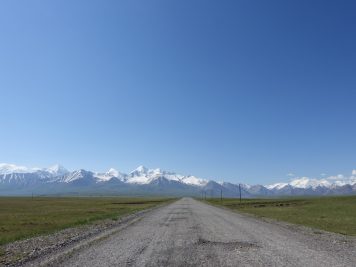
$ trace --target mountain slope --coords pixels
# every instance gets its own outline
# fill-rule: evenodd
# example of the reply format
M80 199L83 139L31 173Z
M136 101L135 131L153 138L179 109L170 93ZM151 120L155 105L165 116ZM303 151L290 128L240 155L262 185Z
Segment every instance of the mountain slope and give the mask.
M102 174L81 169L71 172L58 164L48 168L29 168L12 164L0 164L0 195L24 195L33 193L38 194L51 195L55 194L88 195L115 195L119 194L132 195L154 195L195 196L220 197L222 193L224 197L238 197L240 190L239 185L225 182L221 183L196 177L191 175L182 175L159 169L149 169L143 166L140 166L128 174L122 173L112 168ZM284 195L333 195L356 194L356 171L353 171L351 177L338 176L321 179L312 179L305 177L297 178L287 183L278 183L266 186L260 185L241 185L241 192L243 197L266 197Z

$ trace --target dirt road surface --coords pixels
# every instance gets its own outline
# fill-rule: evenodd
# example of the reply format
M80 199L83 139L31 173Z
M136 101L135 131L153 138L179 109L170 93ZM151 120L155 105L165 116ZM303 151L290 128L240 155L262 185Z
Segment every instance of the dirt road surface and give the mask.
M183 198L169 205L157 209L144 215L136 222L107 238L98 241L50 264L54 266L192 266L334 266L356 266L356 243L354 238L344 237L340 235L322 232L283 223L262 220L254 217L240 214L224 209L212 206L190 198Z

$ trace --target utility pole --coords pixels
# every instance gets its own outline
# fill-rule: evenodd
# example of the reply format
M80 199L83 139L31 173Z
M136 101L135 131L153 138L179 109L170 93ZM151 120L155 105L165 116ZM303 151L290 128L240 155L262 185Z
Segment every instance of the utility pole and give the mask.
M221 192L221 201L222 203L222 198L223 200L222 195L222 189L220 190Z
M239 190L240 200L240 204L242 200L241 191L241 184L239 184Z

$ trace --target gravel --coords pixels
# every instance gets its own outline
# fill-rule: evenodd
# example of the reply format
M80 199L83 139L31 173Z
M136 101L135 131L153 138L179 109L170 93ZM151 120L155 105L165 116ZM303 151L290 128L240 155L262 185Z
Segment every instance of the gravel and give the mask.
M55 233L22 240L0 246L0 266L14 266L33 265L39 260L44 261L43 259L51 258L55 255L60 255L73 250L77 247L81 247L111 234L130 224L138 219L151 209L137 212L120 218L116 220L109 219L97 221L91 224L83 225L78 227L68 228Z
M209 205L190 198L184 198L174 203L160 208L147 213L139 220L106 238L95 243L77 250L69 255L47 263L52 266L195 266L356 266L356 239L354 238L279 222L262 220L252 216L248 216Z
M7 253L12 254L7 259L23 253L28 255L18 261L1 262L5 264L32 266L150 266L356 266L356 238L341 235L271 220L264 220L206 204L190 198L183 198L169 205L138 213L124 218L118 222L108 221L73 229L68 229L53 235L35 238L10 244L6 248Z

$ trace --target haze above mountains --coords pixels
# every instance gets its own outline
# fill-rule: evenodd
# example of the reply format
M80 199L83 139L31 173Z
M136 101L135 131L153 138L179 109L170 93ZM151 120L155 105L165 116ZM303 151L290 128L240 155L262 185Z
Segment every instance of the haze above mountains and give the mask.
M183 175L159 169L149 169L143 166L140 166L128 174L120 172L112 168L103 173L90 171L81 169L73 171L69 171L61 165L55 165L48 168L31 168L4 163L0 165L0 195L27 195L31 194L48 195L161 195L184 196L200 196L205 193L209 197L213 196L218 197L222 191L225 197L237 197L239 194L239 185L234 183L222 182L200 178L192 175ZM253 185L241 184L243 197L255 197L289 195L335 195L356 194L356 170L353 170L351 175L347 177L343 175L332 176L321 179L313 179L306 177L296 178L288 182L278 183L270 185Z

